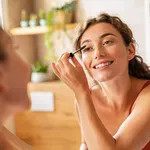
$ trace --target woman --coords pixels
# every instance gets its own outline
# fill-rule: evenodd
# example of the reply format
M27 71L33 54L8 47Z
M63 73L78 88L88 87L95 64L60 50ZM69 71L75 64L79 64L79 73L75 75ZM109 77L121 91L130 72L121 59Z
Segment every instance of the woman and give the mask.
M23 149L30 150L34 150L6 129L3 125L5 121L6 120L11 116L18 112L22 111L29 108L30 106L30 101L27 94L27 83L29 82L30 76L30 71L29 67L17 54L14 50L12 41L10 37L5 33L1 27L0 28L0 149L3 150L25 150Z
M150 150L150 98L149 100L150 94L150 72L148 66L143 61L141 57L136 55L135 43L132 32L126 24L121 21L118 17L105 14L101 14L94 18L87 20L84 24L79 27L77 37L75 41L75 50L83 46L87 46L81 51L81 59L90 76L98 83L97 86L89 87L87 79L83 69L81 65L75 57L71 58L73 65L68 58L70 54L65 52L60 58L56 64L52 63L53 69L56 75L68 85L74 92L76 99L76 107L80 124L82 136L82 143L80 149L85 150Z

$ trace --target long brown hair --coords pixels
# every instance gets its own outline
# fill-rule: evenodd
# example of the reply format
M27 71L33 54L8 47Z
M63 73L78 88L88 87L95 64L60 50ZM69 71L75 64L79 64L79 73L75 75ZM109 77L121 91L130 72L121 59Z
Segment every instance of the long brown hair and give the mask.
M126 46L127 46L131 43L135 44L135 41L133 37L133 34L130 28L123 22L122 22L120 18L116 16L112 16L106 13L103 13L92 19L89 19L85 22L77 27L76 32L77 30L77 34L74 43L74 48L77 49L80 47L80 40L84 32L91 26L98 23L108 23L112 25L112 26L118 30L121 35L123 39ZM129 68L129 73L130 75L135 77L138 78L146 79L150 79L150 73L149 66L145 63L143 61L142 57L138 55L134 55L136 56L131 60L129 61L128 70Z

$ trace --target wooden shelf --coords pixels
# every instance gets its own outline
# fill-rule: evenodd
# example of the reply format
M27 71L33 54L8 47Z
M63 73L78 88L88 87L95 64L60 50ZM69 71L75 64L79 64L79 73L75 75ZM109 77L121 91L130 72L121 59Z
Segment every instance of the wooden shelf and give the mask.
M9 34L16 35L33 35L46 33L48 31L48 27L44 26L38 26L34 27L20 27L14 28L9 31L11 33ZM66 24L65 27L69 30L74 29L76 27L76 23L72 24ZM55 30L59 30L63 29L63 26L58 26L60 27L54 27Z

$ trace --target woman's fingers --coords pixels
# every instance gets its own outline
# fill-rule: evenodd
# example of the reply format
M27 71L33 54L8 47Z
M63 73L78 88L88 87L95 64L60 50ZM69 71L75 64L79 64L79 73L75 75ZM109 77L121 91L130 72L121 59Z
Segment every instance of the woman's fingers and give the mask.
M61 70L65 69L64 68L64 66L61 60L64 54L65 56L65 54L64 52L58 59L58 61L56 65L53 61L52 63L52 67L55 74L60 78L61 78Z
M74 63L75 67L77 67L77 68L81 67L81 65L78 60L77 60L75 56L72 58L72 62Z
M61 78L60 71L60 69L58 65L57 65L53 62L51 63L52 67L52 68L55 74L60 78Z
M63 70L65 66L64 65L62 61L61 60L60 58L57 63L57 65L59 69L59 71Z
M62 54L58 60L57 64L53 63L52 62L52 67L54 72L60 79L65 77L66 79L66 76L69 76L69 74L73 73L75 68L77 68L81 67L81 65L75 57L74 57L69 60L73 61L71 62L70 63L68 58L70 54L66 52Z
M65 53L61 58L62 61L65 66L70 66L71 65L69 61L69 58L68 58L70 54L69 53Z
M75 56L70 58L69 59L68 58L70 54L68 53L63 53L65 54L61 57L62 63L66 66L72 66L72 65L69 61L69 60L70 59L73 64L74 65L73 66L77 67L81 67L81 65L78 61Z

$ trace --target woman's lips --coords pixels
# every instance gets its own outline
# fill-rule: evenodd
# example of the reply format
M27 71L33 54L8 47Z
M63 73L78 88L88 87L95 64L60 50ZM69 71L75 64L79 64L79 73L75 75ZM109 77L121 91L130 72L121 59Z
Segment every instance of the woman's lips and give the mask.
M105 68L109 66L114 62L112 61L106 61L108 62L97 64L99 65L94 66L94 69L100 69L100 70Z

